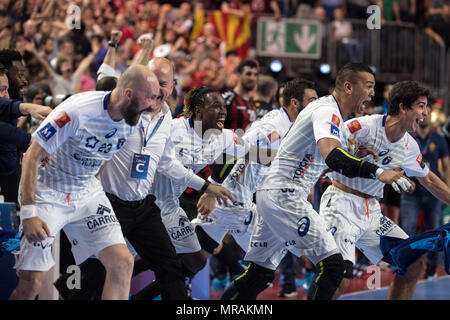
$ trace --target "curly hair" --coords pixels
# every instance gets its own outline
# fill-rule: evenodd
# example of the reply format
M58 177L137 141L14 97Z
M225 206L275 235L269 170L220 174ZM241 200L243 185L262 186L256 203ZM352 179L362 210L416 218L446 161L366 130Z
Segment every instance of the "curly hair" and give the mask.
M183 114L185 118L189 118L193 116L194 114L194 110L196 106L203 107L205 103L205 98L206 94L213 92L218 92L215 90L204 86L200 86L190 91L185 95L184 99L184 103Z
M388 115L395 115L399 114L400 110L400 103L403 103L406 109L411 109L414 102L421 97L426 97L428 100L430 97L430 91L427 89L421 86L415 81L403 81L397 83L393 86L388 99Z
M4 66L5 68L9 70L11 68L13 61L22 61L22 57L20 53L18 51L10 49L2 49L4 50L0 50L0 64Z

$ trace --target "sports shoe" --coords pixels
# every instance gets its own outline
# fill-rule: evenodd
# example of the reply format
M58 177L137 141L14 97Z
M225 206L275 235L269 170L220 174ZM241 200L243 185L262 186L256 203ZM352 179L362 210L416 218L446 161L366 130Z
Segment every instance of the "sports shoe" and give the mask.
M225 278L223 279L219 279L216 277L213 279L212 286L211 285L212 290L220 291L224 291L228 286L230 283L229 277L229 273L227 273Z
M293 297L298 295L295 284L289 283L287 283L283 285L282 288L278 294L279 297Z

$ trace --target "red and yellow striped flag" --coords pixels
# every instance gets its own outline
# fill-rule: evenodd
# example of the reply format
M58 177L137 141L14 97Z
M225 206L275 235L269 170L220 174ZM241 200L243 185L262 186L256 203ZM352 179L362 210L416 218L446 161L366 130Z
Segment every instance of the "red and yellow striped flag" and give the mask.
M210 11L207 17L205 17L205 12L201 10L195 14L193 26L190 39L195 40L202 35L204 26L206 22L206 20L214 24L216 36L222 41L226 43L226 51L235 50L242 59L247 59L251 43L251 26L252 16L248 15L244 18L240 18L239 16L232 14L224 13L218 10Z

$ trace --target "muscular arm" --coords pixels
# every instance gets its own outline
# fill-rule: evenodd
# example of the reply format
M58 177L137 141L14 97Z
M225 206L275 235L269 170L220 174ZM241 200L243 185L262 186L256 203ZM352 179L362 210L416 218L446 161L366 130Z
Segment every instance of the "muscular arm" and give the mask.
M446 203L446 204L450 205L450 190L448 186L437 176L431 171L429 171L428 175L424 177L420 178L417 178L420 183L430 192L436 197L440 199Z
M21 185L21 204L22 206L36 203L35 202L35 193L37 181L37 175L38 167L42 159L43 159L49 155L36 141L32 139L31 145L27 151L24 155L22 164Z

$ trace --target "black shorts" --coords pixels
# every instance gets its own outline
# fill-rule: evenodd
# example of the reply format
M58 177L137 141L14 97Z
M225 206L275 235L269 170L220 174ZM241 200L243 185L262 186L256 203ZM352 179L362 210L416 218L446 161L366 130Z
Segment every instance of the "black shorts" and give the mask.
M396 206L399 207L400 205L400 194L395 191L391 185L385 185L383 193L383 203L386 205Z

